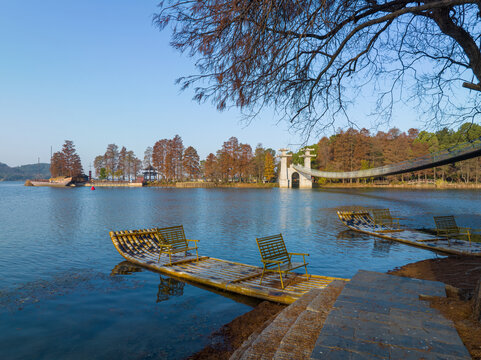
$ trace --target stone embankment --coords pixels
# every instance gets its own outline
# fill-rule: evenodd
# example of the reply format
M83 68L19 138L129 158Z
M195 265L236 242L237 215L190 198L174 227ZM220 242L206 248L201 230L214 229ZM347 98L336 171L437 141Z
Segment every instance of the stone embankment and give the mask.
M213 182L199 182L194 181L190 182L177 182L175 183L175 187L180 188L211 188L216 187L216 184Z
M472 359L460 338L452 321L445 319L437 309L432 309L426 299L446 296L445 285L439 282L414 279L361 270L348 283L334 282L325 289L311 291L286 308L260 333L253 333L232 356L232 360L249 359L426 359L449 359L453 360Z
M231 357L232 360L260 359L308 359L314 347L315 342L320 331L329 312L345 284L345 281L333 281L326 289L314 289L305 294L298 300L286 308L260 333L254 333L246 340L242 346L237 349Z
M130 182L124 181L126 182L108 181L101 181L97 182L88 182L83 185L87 187L93 187L91 186L98 187L142 187L144 183L140 182Z

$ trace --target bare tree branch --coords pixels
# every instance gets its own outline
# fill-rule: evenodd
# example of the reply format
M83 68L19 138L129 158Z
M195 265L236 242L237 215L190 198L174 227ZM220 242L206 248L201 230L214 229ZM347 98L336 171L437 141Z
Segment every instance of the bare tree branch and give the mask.
M179 1L171 0L160 4L160 13L153 18L161 30L171 23L173 47L195 58L199 74L178 79L183 89L196 85L194 98L198 101L210 100L221 110L233 105L241 108L247 117L255 117L263 107L273 107L284 118L290 120L292 127L306 135L332 127L342 119L350 126L356 123L349 111L351 104L359 103L363 93L378 99L373 102L373 114L377 114L378 122L389 121L398 102L416 103L426 125L438 126L449 122L454 123L479 116L481 106L481 93L477 92L463 93L462 82L472 83L471 89L477 88L481 82L481 52L478 44L481 38L480 2L476 0L428 0L420 1L398 0L379 1L375 0L281 0L211 0Z

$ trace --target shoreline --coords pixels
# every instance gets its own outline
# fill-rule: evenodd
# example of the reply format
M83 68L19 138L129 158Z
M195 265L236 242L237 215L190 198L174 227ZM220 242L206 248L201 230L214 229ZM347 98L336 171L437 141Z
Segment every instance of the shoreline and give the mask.
M176 188L180 189L185 188L234 188L257 189L268 189L279 188L278 183L223 183L201 182L153 183L148 183L144 184L135 182L130 183L124 181L120 182L112 181L93 181L95 182L80 183L70 187L88 187L92 186L99 187L132 187L136 188L141 187ZM448 190L452 189L461 190L472 190L481 189L481 183L444 183L434 184L425 184L421 183L417 184L398 183L394 184L375 184L353 183L341 183L325 184L321 185L314 183L312 189L371 189L375 188L386 189L432 190ZM46 183L42 186L69 187L64 185ZM13 181L0 179L0 182L18 182L22 180ZM26 184L32 180L28 180L24 183Z
M481 189L481 183L468 184L458 183L428 184L381 184L343 183L336 183L334 184L324 184L322 185L314 184L313 189L350 188L360 189L365 188L412 189L437 189L441 190L450 189ZM196 187L196 183L188 182L187 183L181 182L176 183L160 183L146 184L145 187L164 187L187 188L261 188L266 189L279 188L279 183L268 183L264 184L256 183L208 183L208 186L202 185L207 183L198 182ZM187 186L183 186L183 184L188 184Z
M481 258L450 256L442 259L434 258L407 264L401 267L390 270L386 272L388 274L425 280L439 281L447 285L447 297L425 299L430 302L430 307L438 310L446 318L453 322L464 344L474 359L481 359L481 323L474 320L472 314L472 306L473 300L469 297L474 291L477 282L481 277ZM191 360L210 359L227 359L253 334L260 332L272 322L279 312L283 310L285 306L265 301L209 335L211 342L201 350L187 357Z
M418 189L437 189L441 190L450 189L481 189L481 183L466 184L460 183L427 184L373 184L341 183L336 184L325 184L321 186L315 186L318 188L385 188Z

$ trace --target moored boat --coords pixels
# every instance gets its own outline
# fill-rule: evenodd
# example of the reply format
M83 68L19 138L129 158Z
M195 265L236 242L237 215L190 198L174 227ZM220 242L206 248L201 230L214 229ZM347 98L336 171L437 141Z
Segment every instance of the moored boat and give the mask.
M72 177L55 177L57 178L29 180L33 187L34 186L42 186L61 187L68 186L72 183L73 179Z
M407 229L395 226L384 224L380 224L375 221L369 210L363 209L352 211L337 211L337 214L342 223L350 229L359 232L394 241L448 254L475 256L481 256L481 243L468 241L457 239L450 239L443 237L433 235L413 229Z
M218 290L226 291L256 298L287 304L292 303L313 288L324 288L335 280L349 281L345 279L326 276L289 272L284 279L284 284L282 285L278 273L272 272L263 274L263 268L256 266L218 259L207 256L195 255L189 255L189 253L174 253L167 255L163 255L164 249L166 245L162 243L157 235L150 236L159 229L145 229L129 231L115 231L110 232L111 239L118 252L128 261L148 269L181 279L194 284L205 285ZM262 276L262 284L259 282Z
M27 186L41 186L58 187L62 187L71 186L69 187L81 186L85 184L87 180L87 177L83 176L70 177L62 176L48 179L41 179L29 180L24 184Z

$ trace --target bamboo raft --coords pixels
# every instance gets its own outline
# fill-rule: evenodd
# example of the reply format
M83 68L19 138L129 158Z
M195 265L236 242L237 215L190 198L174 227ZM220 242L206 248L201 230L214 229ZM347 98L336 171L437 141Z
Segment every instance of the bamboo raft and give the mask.
M403 229L386 225L376 224L369 211L363 210L357 211L337 211L337 214L342 223L350 229L359 232L394 241L395 241L422 248L449 254L475 256L481 256L481 243L464 241L465 240L454 240L436 236L412 229Z
M285 304L291 304L305 293L314 288L324 288L335 280L349 280L339 278L316 275L308 275L291 272L284 277L284 289L281 289L279 274L273 272L264 274L261 286L259 282L262 272L262 268L256 266L218 259L206 256L199 256L187 254L172 254L170 258L166 255L159 256L163 245L157 237L144 235L157 229L145 229L140 230L120 231L110 232L111 239L118 252L127 260L142 267L174 277L195 284L206 285L215 289Z

